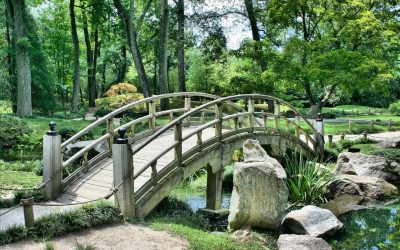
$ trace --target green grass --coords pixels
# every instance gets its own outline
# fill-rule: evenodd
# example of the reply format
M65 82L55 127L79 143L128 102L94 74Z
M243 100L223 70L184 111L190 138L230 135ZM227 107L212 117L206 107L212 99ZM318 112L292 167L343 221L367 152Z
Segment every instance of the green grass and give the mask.
M15 171L9 170L3 170L1 171L0 172L0 186L4 188L32 188L41 183L42 179L42 177L35 174L36 173L30 172Z
M222 249L226 250L230 249L234 250L235 249L241 250L250 249L254 250L263 249L267 249L260 242L254 241L247 241L243 243L236 242L228 233L220 233L216 234L212 233L199 229L184 225L176 224L173 221L169 222L166 220L161 221L154 221L149 224L154 229L158 230L167 231L174 234L182 237L188 240L190 245L188 249L197 250L207 250ZM271 236L265 240L269 241L270 245L269 249L275 249L276 243L275 244L276 239Z
M330 112L330 111L335 113L340 114L344 111L347 114L356 114L356 113L358 109L359 114L368 113L368 111L369 109L371 113L376 113L387 112L387 109L378 108L366 106L358 105L340 105L335 107L329 108L323 108L322 112Z
M380 121L387 122L390 120L393 122L398 123L400 123L400 116L395 115L383 114L381 115L365 115L353 116L350 118L355 119L372 120L376 121Z
M373 144L357 144L353 145L354 148L358 148L362 151L359 152L370 155L374 155L384 157L390 160L400 161L400 151L399 149L395 149L389 148L391 149L384 148L380 148L375 146L377 145Z

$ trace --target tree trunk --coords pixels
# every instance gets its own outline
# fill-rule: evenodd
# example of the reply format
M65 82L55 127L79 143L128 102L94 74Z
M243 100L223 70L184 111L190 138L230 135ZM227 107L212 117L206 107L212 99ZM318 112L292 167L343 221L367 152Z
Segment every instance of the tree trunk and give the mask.
M96 74L97 76L97 62L100 51L100 44L98 34L98 30L96 27L94 34L94 53L93 60L92 79L93 82L92 82L94 90L93 93L94 99L96 99L97 87ZM93 107L95 106L95 102L93 102L94 106Z
M86 49L87 69L87 89L88 95L89 107L95 107L95 88L93 78L93 71L94 67L93 56L93 51L91 47L91 43L90 38L88 24L86 14L84 10L82 12L83 22L83 26L84 34Z
M322 111L322 107L321 103L319 103L317 104L311 105L309 111L307 115L309 117L307 118L316 119L319 112L320 114Z
M11 34L10 28L11 30L14 24L14 18L13 9L12 5L11 0L7 0L5 1L6 13L6 38L8 46L7 56L8 68L8 80L10 87L12 107L13 114L17 112L17 100L16 67L15 59L12 53L15 41L13 36Z
M26 28L26 19L25 0L14 0L12 4L13 5L14 19L14 29L15 51L16 56L17 76L18 97L17 106L17 114L20 116L27 116L32 115L31 83L31 78L30 59L28 49L28 44Z
M160 94L164 94L169 93L168 84L168 31L169 15L168 0L162 0L162 6L161 10L162 14L160 24L160 42L159 46L160 50L159 57L159 74ZM164 110L168 109L168 99L161 99L161 109Z
M127 62L126 47L124 43L121 47L121 56L122 60L120 65L119 66L118 75L116 81L116 83L120 83L125 81L125 78L127 70Z
M179 91L182 92L186 92L185 73L185 65L184 50L185 52L184 44L185 46L184 27L185 18L184 11L184 0L178 0L177 5L178 30L177 46L178 60L178 73Z
M80 52L79 47L79 42L77 33L76 22L75 13L74 8L75 0L70 0L69 7L70 15L71 31L71 35L73 43L74 51L74 63L73 84L72 101L71 108L73 113L77 113L78 111L79 102L80 84L80 67L79 56Z
M263 72L267 69L267 65L265 60L262 55L261 43L259 42L261 41L259 31L257 24L257 22L254 10L253 1L251 0L244 0L245 5L247 14L250 24L252 32L252 37L254 41L256 41L257 60Z
M129 14L127 14L120 0L113 0L115 6L117 10L126 31L128 43L132 54L135 66L144 96L148 97L152 95L151 90L149 86L148 79L144 66L140 50L139 49L137 41L137 33L135 28L133 24L134 16L134 0L130 0Z

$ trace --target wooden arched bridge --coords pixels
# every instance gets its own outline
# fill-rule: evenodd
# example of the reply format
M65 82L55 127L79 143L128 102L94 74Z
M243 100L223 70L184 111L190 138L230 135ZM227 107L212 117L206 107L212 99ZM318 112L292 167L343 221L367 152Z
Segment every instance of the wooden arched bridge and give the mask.
M130 216L144 217L176 186L202 167L207 166L207 209L219 209L221 205L221 189L223 166L231 164L234 151L241 148L245 139L257 139L262 145L270 145L271 153L276 156L285 154L287 149L294 150L303 154L316 156L323 153L323 141L322 130L317 131L312 124L287 102L270 96L254 94L246 94L226 97L222 98L204 93L185 92L168 94L146 98L126 105L97 120L64 142L54 130L54 124L51 124L51 129L44 137L44 183L48 183L46 187L46 194L48 198L64 203L85 202L114 194L125 215ZM96 128L104 128L106 132L101 136L91 141L68 158L64 154L69 146L78 141L86 134ZM116 118L140 107L148 113L131 120L124 118L125 124L117 124ZM167 110L159 110L159 104L162 99L168 100L171 108ZM274 112L268 112L265 108L267 102L274 103ZM291 114L291 118L284 117L282 110L287 114ZM140 126L143 131L137 132Z

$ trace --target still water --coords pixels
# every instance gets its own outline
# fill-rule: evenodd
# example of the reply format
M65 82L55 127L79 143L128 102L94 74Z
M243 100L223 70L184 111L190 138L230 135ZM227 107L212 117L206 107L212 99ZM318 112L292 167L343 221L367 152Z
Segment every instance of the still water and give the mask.
M382 207L378 207L349 212L339 217L339 219L344 224L346 229L340 234L329 240L330 243L334 249L342 249L373 250L387 249L400 250L400 204L399 204ZM192 194L185 197L184 198L194 212L206 206L206 199L205 195ZM222 197L222 208L229 208L231 193L225 193Z

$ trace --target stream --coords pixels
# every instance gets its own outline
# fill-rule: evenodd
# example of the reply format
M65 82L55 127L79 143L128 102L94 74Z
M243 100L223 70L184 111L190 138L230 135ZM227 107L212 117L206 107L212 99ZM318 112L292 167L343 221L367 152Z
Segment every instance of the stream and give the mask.
M332 245L333 249L354 249L361 250L400 249L400 204L395 204L393 205L363 209L349 212L343 215L339 216L339 220L344 224L346 229L340 234L329 240L329 243ZM204 208L206 204L206 199L205 195L195 194L189 194L183 198L190 206L195 213L200 208ZM226 193L222 195L222 208L229 208L231 193Z

